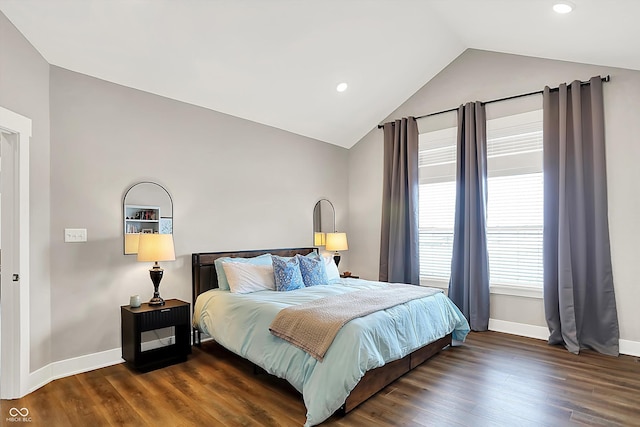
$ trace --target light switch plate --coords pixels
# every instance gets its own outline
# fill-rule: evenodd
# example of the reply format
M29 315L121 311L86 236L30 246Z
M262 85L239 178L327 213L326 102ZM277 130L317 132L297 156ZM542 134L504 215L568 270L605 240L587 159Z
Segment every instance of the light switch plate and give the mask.
M65 236L65 242L87 242L87 229L81 228L66 228L64 236Z

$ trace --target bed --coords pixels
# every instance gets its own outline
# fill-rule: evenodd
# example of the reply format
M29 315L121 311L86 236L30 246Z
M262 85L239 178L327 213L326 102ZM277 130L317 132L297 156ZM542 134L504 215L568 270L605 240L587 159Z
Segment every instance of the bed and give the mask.
M192 253L193 299L194 303L193 342L198 346L204 333L229 350L252 362L268 373L285 379L302 394L307 411L306 427L319 424L338 410L347 413L381 389L451 344L452 340L463 341L469 331L468 323L454 304L440 291L431 296L414 300L349 321L338 333L321 362L299 348L271 334L268 329L271 321L283 308L346 293L386 288L391 284L348 278L334 280L329 286L314 286L287 292L280 292L267 290L245 294L237 294L218 288L215 260L223 257L252 258L266 254L288 257L317 253L316 247L232 252Z

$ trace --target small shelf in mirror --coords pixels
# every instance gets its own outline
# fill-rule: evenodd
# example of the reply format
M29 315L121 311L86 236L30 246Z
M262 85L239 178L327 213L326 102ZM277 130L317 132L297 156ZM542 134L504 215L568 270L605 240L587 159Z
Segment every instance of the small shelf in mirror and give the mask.
M159 233L160 230L159 225L161 214L160 207L156 206L134 205L124 205L125 229L125 233L129 234L146 232L147 233Z

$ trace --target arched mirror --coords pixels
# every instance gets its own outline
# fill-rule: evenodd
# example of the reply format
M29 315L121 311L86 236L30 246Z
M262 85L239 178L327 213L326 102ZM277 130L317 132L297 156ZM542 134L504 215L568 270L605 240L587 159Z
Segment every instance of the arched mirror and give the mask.
M140 182L131 186L125 193L123 200L123 215L124 231L123 240L124 254L137 254L137 244L140 233L173 234L173 203L170 193L162 186L153 182Z
M336 231L335 214L335 210L333 204L327 199L321 199L315 204L313 212L313 218L314 246L324 246L326 243L326 233L333 233Z

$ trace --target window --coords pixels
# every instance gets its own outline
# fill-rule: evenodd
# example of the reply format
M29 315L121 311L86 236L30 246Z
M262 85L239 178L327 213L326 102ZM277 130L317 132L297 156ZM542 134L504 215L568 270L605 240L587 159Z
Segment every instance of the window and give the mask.
M487 235L491 285L542 286L542 236L543 214L542 139L542 110L500 118L487 121L487 144L488 168ZM419 196L420 200L419 232L420 236L420 275L426 280L449 281L453 238L455 197L456 127L420 134L419 162L420 176Z
M420 264L420 276L427 279L444 280L448 281L450 275L453 238L455 203L456 131L456 127L421 134L419 138L419 238Z

